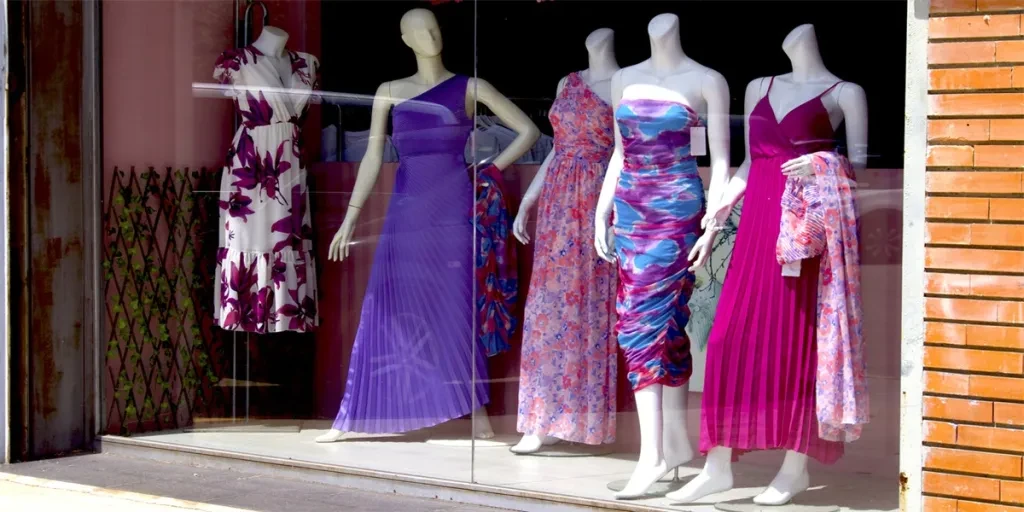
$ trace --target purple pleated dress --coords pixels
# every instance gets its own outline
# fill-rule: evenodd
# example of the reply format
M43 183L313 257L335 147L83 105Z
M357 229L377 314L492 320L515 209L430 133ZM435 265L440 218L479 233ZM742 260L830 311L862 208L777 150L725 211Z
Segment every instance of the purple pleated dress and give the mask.
M392 109L393 141L401 158L387 214L377 247L353 348L345 392L333 428L347 432L376 433L399 433L433 426L465 415L488 402L486 360L481 346L474 350L472 283L474 278L472 213L474 193L463 151L474 125L465 108L468 77L456 75Z
M782 163L801 155L835 148L835 134L821 98L830 88L777 119L766 92L751 113L749 142L752 161L732 258L727 273L708 342L705 381L702 403L701 453L717 446L734 448L736 455L744 451L782 449L797 451L827 464L835 463L844 453L844 443L824 441L818 435L815 398L817 357L816 322L819 258L803 259L799 277L783 277L781 265L776 261L776 243L780 232L781 200L787 178L780 171Z

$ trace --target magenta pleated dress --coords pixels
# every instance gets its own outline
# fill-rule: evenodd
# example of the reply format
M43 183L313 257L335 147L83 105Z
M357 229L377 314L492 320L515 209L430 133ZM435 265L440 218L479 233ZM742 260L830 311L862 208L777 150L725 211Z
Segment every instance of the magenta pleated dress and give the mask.
M782 449L798 451L826 464L835 463L844 453L844 443L825 441L818 436L815 397L817 355L816 332L817 293L820 258L803 260L799 277L782 277L782 269L776 258L776 244L780 232L781 200L786 180L780 169L784 162L804 154L835 148L835 134L821 98L835 85L778 119L768 99L773 78L762 98L751 113L749 141L752 161L734 248L708 342L705 381L702 403L700 451L705 453L715 446L731 447L736 455L745 451Z

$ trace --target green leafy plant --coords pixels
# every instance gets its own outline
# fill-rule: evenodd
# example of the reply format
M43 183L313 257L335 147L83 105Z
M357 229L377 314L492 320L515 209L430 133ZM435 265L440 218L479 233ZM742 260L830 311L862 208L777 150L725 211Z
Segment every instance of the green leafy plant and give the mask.
M210 351L217 346L215 330L211 328L211 315L216 237L217 211L218 173L205 170L161 170L114 169L105 191L103 271L107 314L107 391L105 396L108 432L123 435L149 430L173 429L188 426L197 414L212 413L218 403L216 356Z

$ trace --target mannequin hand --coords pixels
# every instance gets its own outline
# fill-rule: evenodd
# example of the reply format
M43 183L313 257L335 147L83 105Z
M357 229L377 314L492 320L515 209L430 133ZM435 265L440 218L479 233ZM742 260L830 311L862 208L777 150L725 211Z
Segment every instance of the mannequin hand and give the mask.
M613 228L609 225L608 221L603 221L599 220L595 225L595 247L599 256L606 261L610 263L616 263L616 258L614 248L614 239Z
M814 176L814 170L812 164L812 158L808 155L802 155L802 156L789 160L781 165L781 170L782 174L788 177L799 177Z
M354 231L354 219L350 223L351 217L346 217L341 226L336 233L333 238L329 248L328 259L332 261L344 261L349 255L349 249Z
M527 224L529 220L530 212L534 203L526 199L525 198L521 204L513 223L513 234L522 244L526 245L531 242L527 228Z
M717 206L717 207L708 209L701 221L701 227L706 230L712 230L717 227L724 227L732 213L733 208L732 204L725 203Z
M705 265L711 254L716 231L706 231L698 240L688 256L688 260L692 263L688 271L695 272Z

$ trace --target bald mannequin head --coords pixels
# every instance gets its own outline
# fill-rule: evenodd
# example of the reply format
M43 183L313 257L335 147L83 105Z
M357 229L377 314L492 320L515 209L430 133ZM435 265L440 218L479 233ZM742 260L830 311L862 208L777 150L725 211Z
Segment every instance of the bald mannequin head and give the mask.
M403 41L418 55L426 57L433 57L439 55L443 46L439 26L435 15L427 9L417 8L409 11L401 18L400 27Z

